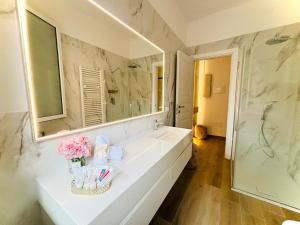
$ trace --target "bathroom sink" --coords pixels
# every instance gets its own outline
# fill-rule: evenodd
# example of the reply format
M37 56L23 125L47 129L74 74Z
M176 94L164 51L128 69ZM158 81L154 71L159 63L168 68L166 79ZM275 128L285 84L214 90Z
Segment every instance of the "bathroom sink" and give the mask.
M191 155L191 131L186 129L168 127L164 127L154 131L149 131L143 135L139 135L136 139L132 138L120 142L125 150L125 154L124 158L120 164L116 165L120 170L120 174L114 178L113 183L109 191L97 196L81 196L75 195L70 192L70 175L67 171L62 169L60 173L51 173L37 178L39 197L39 201L47 213L54 222L59 225L69 224L74 225L117 224L121 224L122 220L128 220L125 224L148 224L156 211L140 216L144 212L149 212L149 205L153 209L157 209L183 169ZM166 184L153 187L158 182L165 182ZM137 223L130 223L134 219L142 219ZM155 196L162 195L159 198L149 197L151 193ZM139 204L144 205L145 210ZM132 209L136 210L134 215ZM161 177L166 173L165 177ZM143 209L142 212L138 210Z
M154 131L153 132L151 135L148 136L151 138L159 139L165 135L167 134L167 130L166 130L162 128L159 129Z
M153 140L152 138L142 138L141 140L135 141L136 142L126 144L124 148L125 150L125 158L121 163L117 163L115 166L119 167L120 169L125 167L131 164L135 164L137 160L141 161L142 160L147 160L147 162L158 160L164 154L169 151L169 150L172 146L171 144L157 139Z
M182 133L186 132L185 129L177 128L176 127L176 132L173 127L170 127L167 126L160 128L157 130L153 131L153 133L148 137L153 138L160 140L161 140L172 143L178 139L182 134Z

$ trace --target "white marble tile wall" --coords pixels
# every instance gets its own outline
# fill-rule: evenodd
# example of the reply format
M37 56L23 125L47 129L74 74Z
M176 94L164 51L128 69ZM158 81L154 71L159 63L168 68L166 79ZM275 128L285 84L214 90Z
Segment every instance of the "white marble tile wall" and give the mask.
M81 133L78 133L88 136L92 144L94 144L95 137L98 135L104 135L109 138L111 144L117 144L125 140L127 140L135 136L140 135L144 132L146 132L153 128L154 120L156 119L160 119L162 115L152 115L144 118L128 121L104 127L100 129L96 129ZM57 148L63 139L68 138L68 136L63 137L45 142L37 143L36 146L38 146L40 154L39 159L37 163L38 171L38 175L41 175L45 173L49 173L58 172L62 169L67 169L67 165L66 160L57 153ZM49 152L49 148L53 149ZM56 162L54 163L48 163L51 162Z
M184 45L164 21L161 17L153 8L147 0L125 0L121 1L115 0L110 1L104 0L95 0L95 2L99 4L141 34L165 51L164 84L165 90L165 94L164 98L165 104L169 110L167 114L165 114L164 119L166 124L173 124L174 120L174 92L175 88L174 84L175 78L175 63L176 51L179 50L186 52L186 48Z
M35 193L35 185L34 181L36 165L40 155L38 147L32 145L31 130L28 112L18 112L14 113L0 113L0 193L0 224L10 225L21 224L41 225L40 210Z
M216 51L235 47L239 47L239 75L242 81L239 88L241 92L239 106L238 122L239 126L237 133L234 168L234 187L244 191L300 209L300 149L299 134L300 80L300 23L241 36L226 40L190 48L190 54L195 54Z
M129 95L131 107L131 116L137 116L151 113L152 95L152 67L153 63L163 61L163 54L148 56L146 57L130 60L130 63L138 64L137 68L128 68L129 76Z
M63 67L64 75L64 81L66 100L67 114L66 118L40 123L40 132L44 132L47 135L66 129L72 130L77 129L82 127L81 93L80 88L80 66L97 70L103 70L106 84L106 110L107 122L115 121L129 117L129 102L128 83L129 79L128 68L129 60L123 57L110 52L72 37L65 34L61 34ZM110 94L107 90L117 90L117 93Z
M135 116L145 115L151 113L152 83L152 63L162 61L162 54L135 59L128 59L105 50L65 34L61 34L62 58L63 63L64 79L65 95L66 99L67 117L65 118L42 122L39 123L39 133L47 135L53 134L63 130L72 130L82 128L81 92L80 87L80 66L104 71L105 82L106 116L107 122L115 121ZM133 63L140 65L136 68L130 68L127 66ZM118 91L110 94L109 90Z
M1 189L0 198L0 224L11 225L21 224L24 225L40 225L42 224L35 188L34 177L36 176L35 172L41 173L48 172L51 168L59 170L59 165L66 165L63 159L57 155L56 150L61 139L57 139L37 144L32 142L30 123L28 112L6 113L0 113L0 165L1 169L0 176L0 185ZM85 133L92 138L98 133L105 133L115 144L122 137L129 137L150 127L154 118L164 118L167 125L173 123L174 87L175 56L177 50L186 51L185 47L167 25L146 0L103 1L98 1L105 8L162 48L165 52L165 102L169 109L169 112L162 115L140 119L126 123L127 130L119 124ZM15 201L17 195L19 201ZM4 74L6 77L10 74Z

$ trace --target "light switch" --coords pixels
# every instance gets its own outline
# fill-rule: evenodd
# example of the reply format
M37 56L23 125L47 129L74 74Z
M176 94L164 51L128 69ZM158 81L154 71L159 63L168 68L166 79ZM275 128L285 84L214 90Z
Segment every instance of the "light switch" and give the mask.
M213 94L224 94L225 92L225 86L221 86L223 87L213 87Z

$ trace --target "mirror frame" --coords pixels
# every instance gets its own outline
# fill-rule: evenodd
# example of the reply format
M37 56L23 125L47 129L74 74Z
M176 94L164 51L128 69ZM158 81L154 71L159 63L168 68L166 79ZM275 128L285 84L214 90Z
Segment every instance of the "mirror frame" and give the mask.
M52 134L44 137L38 137L37 131L38 131L37 125L38 121L36 114L35 102L33 97L34 93L32 82L32 75L31 64L29 54L29 44L26 25L26 18L25 14L26 10L25 4L25 0L15 0L16 2L17 14L19 27L21 47L22 51L22 55L24 67L25 83L27 94L27 98L29 110L31 125L33 142L37 143L62 137L76 134L93 130L118 124L151 116L156 115L164 114L166 112L165 99L165 90L166 86L165 75L165 51L152 42L132 28L124 22L115 16L98 4L92 0L88 0L89 4L90 3L106 14L108 16L133 33L138 36L158 50L163 54L163 58L162 62L163 66L163 79L162 102L162 111L137 116L115 121L97 125L88 127L75 129L61 133Z

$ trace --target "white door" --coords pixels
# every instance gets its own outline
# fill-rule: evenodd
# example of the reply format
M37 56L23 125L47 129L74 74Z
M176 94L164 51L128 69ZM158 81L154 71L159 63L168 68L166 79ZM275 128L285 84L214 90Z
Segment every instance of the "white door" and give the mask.
M180 51L177 51L177 62L176 85L176 103L175 122L175 126L185 128L191 129L193 121L193 106L194 84L194 59Z

